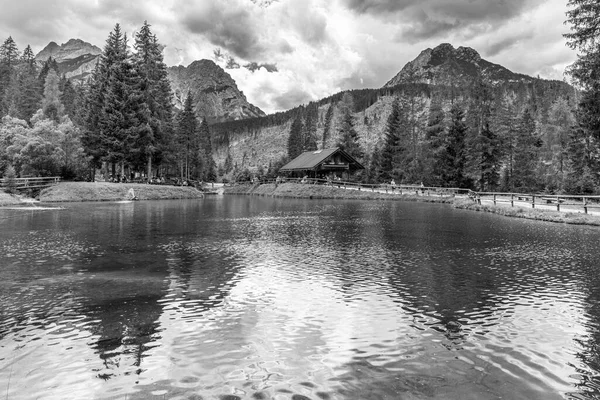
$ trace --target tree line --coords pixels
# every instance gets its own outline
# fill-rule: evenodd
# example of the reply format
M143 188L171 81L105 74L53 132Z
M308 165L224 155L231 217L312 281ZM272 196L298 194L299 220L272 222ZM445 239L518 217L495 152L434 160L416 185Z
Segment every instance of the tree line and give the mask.
M193 107L193 98L189 93L184 110L175 110L172 104L172 95L161 47L149 24L145 21L139 31L134 34L133 47L117 23L110 33L98 62L87 80L74 84L59 72L59 65L51 57L41 65L36 61L29 45L20 55L17 45L10 36L0 48L0 175L40 176L59 175L68 179L94 179L95 170L104 167L106 175L123 179L137 175L146 179L159 175L175 175L183 179L216 180L216 167L212 155L211 135L206 119L199 120Z

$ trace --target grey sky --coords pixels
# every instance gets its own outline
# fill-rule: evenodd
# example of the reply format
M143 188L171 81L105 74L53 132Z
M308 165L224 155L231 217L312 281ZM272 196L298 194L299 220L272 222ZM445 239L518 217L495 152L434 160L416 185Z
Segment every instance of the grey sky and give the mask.
M574 61L575 53L566 47L562 34L568 31L565 21L566 0L227 0L0 0L0 40L12 36L21 51L29 43L37 54L50 40L61 44L72 38L78 38L102 47L114 24L119 22L130 35L147 19L165 49L165 60L168 65L188 64L200 58L214 59L214 49L221 48L223 67L227 59L234 59L238 65L266 66L262 68L240 68L228 70L250 101L267 112L274 112L324 97L345 89L381 86L424 49L445 42L474 48L485 58L517 72L550 79L563 79L564 67Z

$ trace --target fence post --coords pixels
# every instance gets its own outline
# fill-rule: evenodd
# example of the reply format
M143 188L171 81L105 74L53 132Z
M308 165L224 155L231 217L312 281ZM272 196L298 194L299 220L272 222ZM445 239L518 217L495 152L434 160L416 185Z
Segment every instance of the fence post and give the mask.
M532 195L532 208L535 208L535 195Z
M585 196L583 199L584 213L587 214L588 212L587 202L587 198Z
M511 198L510 203L511 201L511 207L514 207L514 194L511 193Z
M560 211L560 200L557 194L556 199L557 207L557 211Z
M496 205L496 194L493 194L493 204Z

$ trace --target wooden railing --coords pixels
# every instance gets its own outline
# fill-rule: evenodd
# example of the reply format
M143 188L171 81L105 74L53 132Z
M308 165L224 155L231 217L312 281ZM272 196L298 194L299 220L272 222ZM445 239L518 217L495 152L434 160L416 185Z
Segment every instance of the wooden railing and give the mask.
M10 186L16 190L21 190L36 189L48 187L60 182L61 178L59 177L30 177L28 178L15 178L10 180L6 178L0 179L0 188L6 188Z
M584 195L557 195L514 193L482 192L476 192L469 189L433 187L427 187L416 185L367 184L358 182L331 180L311 178L281 178L277 179L265 179L253 181L255 184L295 182L296 183L326 185L347 189L395 194L409 194L421 196L454 197L468 197L480 204L486 202L496 205L504 203L513 207L518 206L523 207L554 208L558 211L567 211L572 210L576 212L582 211L587 214L591 209L600 208L600 196Z
M282 178L278 179L262 179L249 182L238 182L232 184L249 183L259 184L294 183L298 183L310 185L326 185L345 189L383 193L396 194L402 194L406 195L410 194L422 196L452 197L461 196L467 197L471 191L468 189L454 188L428 187L417 185L395 185L378 183L376 184L369 184L358 182L335 180L331 180L316 178Z
M584 195L557 195L535 194L513 193L479 192L471 192L470 196L480 204L483 202L490 202L495 205L504 203L509 204L514 207L515 205L519 206L530 205L532 209L538 206L545 206L542 208L548 208L548 206L555 207L557 211L565 210L565 208L573 208L577 210L582 209L586 215L591 208L600 208L600 196Z

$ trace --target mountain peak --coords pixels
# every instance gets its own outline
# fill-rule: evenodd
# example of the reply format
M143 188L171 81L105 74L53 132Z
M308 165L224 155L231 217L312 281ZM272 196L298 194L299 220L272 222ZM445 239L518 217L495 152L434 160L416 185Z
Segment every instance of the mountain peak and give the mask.
M211 60L204 59L194 61L186 67L182 66L168 68L168 77L174 94L176 105L181 108L189 91L193 94L196 112L199 117L207 118L210 122L241 119L253 117L264 116L264 112L257 107L248 102L244 94L239 90L235 81L227 72Z
M515 73L502 66L484 60L477 51L472 48L461 46L457 48L448 43L443 43L433 48L422 51L417 58L407 63L397 75L384 86L393 86L401 83L414 82L445 85L459 85L471 83L475 77L482 77L492 83L503 81L531 81L535 78Z
M96 46L93 45L80 39L73 38L64 43L60 46L54 42L50 42L45 48L36 55L36 60L41 61L45 61L50 57L51 57L58 61L62 61L74 59L84 55L93 55L93 56L101 54L102 50Z

